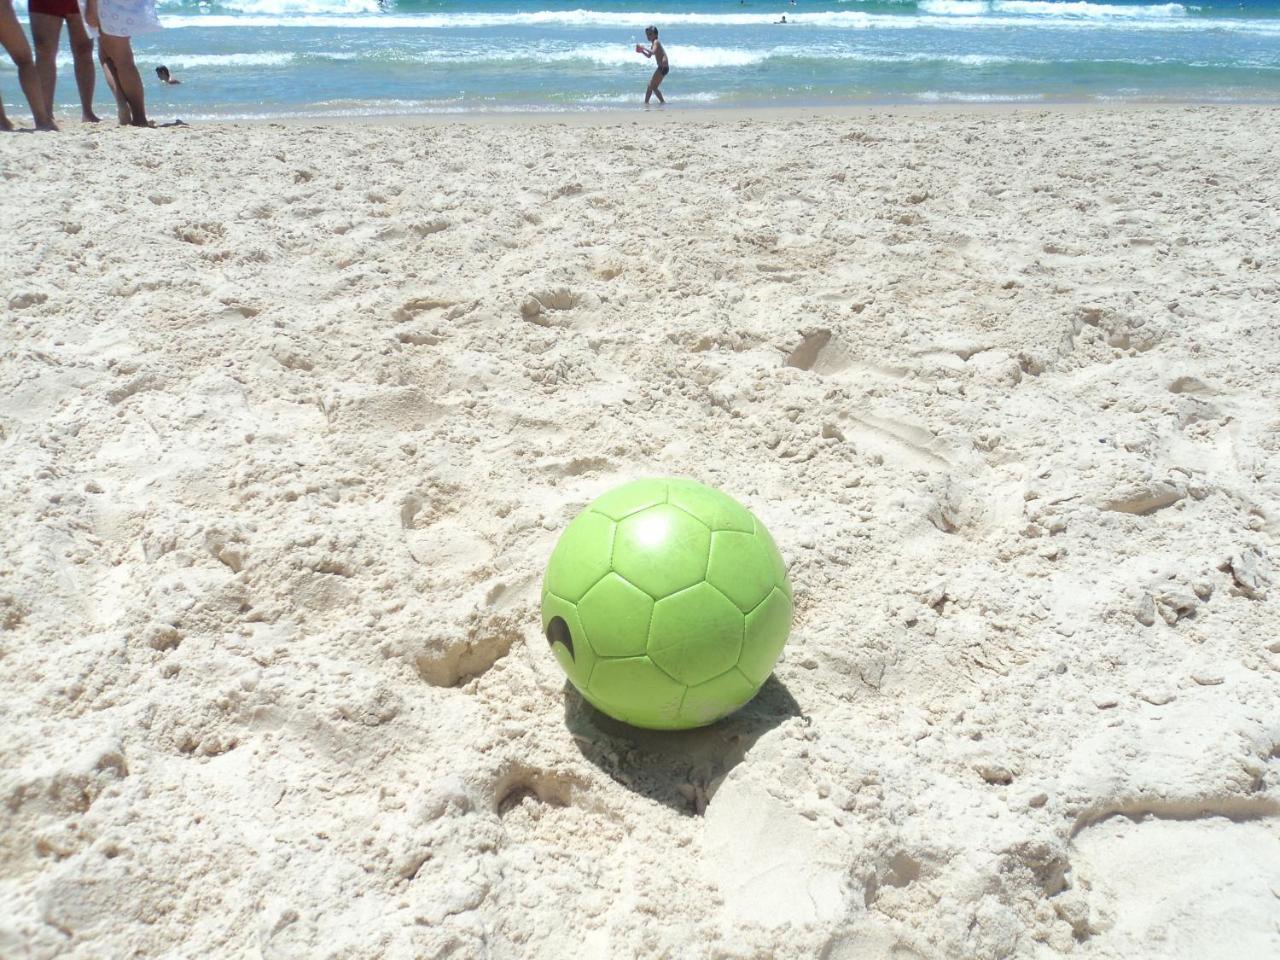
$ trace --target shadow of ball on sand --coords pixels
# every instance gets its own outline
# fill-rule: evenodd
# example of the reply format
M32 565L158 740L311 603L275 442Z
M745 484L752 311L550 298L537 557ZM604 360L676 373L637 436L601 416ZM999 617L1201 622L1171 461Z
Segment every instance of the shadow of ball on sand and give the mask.
M687 815L702 815L721 782L762 735L791 718L804 716L798 703L776 675L771 675L754 698L738 711L706 727L680 731L643 730L608 717L586 702L567 680L564 686L564 713L566 727L583 756L624 787Z

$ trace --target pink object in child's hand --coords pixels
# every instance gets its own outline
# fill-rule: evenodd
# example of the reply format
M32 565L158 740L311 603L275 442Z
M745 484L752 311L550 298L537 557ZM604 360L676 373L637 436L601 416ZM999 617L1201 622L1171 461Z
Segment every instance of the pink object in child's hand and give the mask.
M637 44L635 47L635 51L638 53L643 53L646 49L641 45Z

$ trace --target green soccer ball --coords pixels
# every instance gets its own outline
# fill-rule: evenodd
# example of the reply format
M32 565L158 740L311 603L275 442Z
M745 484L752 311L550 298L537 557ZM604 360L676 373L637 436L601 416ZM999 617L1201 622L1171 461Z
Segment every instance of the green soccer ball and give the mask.
M769 676L787 638L793 610L792 591L779 550L764 526L749 510L722 492L685 479L643 479L620 486L597 498L565 528L550 558L542 587L542 627L555 657L581 695L603 713L640 728L681 729L707 725L748 703Z

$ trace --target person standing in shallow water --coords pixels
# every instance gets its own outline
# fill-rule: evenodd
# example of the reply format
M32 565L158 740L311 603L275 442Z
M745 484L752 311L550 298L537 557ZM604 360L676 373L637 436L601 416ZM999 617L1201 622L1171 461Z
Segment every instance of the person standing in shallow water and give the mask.
M95 66L93 60L94 41L89 35L76 0L28 0L29 18L37 68L43 89L46 112L52 117L56 79L56 63L63 21L66 20L74 66L74 72L80 98L83 122L99 122L92 108L95 85Z
M660 103L665 104L665 100L659 88L661 83L670 70L667 55L665 49L658 38L659 31L656 27L652 26L645 29L645 35L651 45L647 48L637 45L636 50L649 58L657 60L657 66L650 80L645 96L645 105L649 104L652 96L656 95Z
M11 58L17 68L19 81L31 109L36 130L53 130L57 129L45 106L45 98L31 48L13 9L11 0L0 0L0 43ZM0 130L8 131L13 130L13 125L6 115L0 100Z

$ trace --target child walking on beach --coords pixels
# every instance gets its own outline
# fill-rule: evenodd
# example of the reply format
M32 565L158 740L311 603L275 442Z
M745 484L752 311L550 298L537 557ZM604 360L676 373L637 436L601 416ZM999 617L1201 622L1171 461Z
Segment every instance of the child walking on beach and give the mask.
M11 0L0 0L0 44L10 56L18 70L19 82L31 108L36 130L57 130L45 103L45 98L31 48L13 9ZM13 125L6 115L0 101L0 130L8 131L13 130Z
M92 107L95 84L95 68L93 60L94 42L88 33L77 0L28 0L28 12L37 68L42 86L46 112L52 117L56 79L56 63L63 21L67 25L74 65L74 72L80 98L83 122L98 122Z
M651 45L647 48L640 45L636 45L636 51L643 54L647 58L657 58L657 67L649 82L644 101L646 105L650 103L651 98L655 93L660 103L665 104L665 100L659 88L661 83L670 70L665 49L658 38L659 31L655 26L649 26L645 31L645 35Z
M131 45L131 36L160 28L155 11L155 0L80 0L84 7L84 19L89 28L98 33L99 55L105 78L117 101L119 122L123 125L148 126L145 110L145 98L142 79L136 65Z

